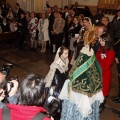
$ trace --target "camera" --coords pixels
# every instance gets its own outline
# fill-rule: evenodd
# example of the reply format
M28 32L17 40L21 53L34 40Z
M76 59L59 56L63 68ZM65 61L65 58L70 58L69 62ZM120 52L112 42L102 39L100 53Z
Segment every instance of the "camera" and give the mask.
M10 78L9 77L10 71L13 67L13 64L9 63L5 63L7 64L3 64L1 72L2 72L6 79L1 83L1 87L5 90L5 94L7 97L9 93L14 86L14 83L10 81L14 80L18 81L18 77L17 76ZM9 86L9 87L8 88L8 86Z
M53 96L49 96L46 100L43 106L47 111L47 114L46 114L50 119L51 115L53 117L59 112L60 112L61 107L60 102L61 101L57 99Z
M3 89L5 90L5 94L8 95L11 90L14 86L14 83L11 81L14 80L18 81L18 77L16 76L11 78L10 78L6 80L6 83ZM8 86L9 86L9 87L8 88Z
M3 64L2 69L1 73L2 72L4 74L5 78L8 78L10 71L13 67L13 64L9 63L5 63L7 64Z
M45 92L46 98L44 103L44 107L48 112L48 117L54 116L60 111L61 107L61 103L59 99L58 98L54 98L56 97L50 92L50 88L45 87L47 88L45 88ZM52 91L52 88L51 89Z
M82 36L83 36L86 30L86 28L84 26L82 29Z

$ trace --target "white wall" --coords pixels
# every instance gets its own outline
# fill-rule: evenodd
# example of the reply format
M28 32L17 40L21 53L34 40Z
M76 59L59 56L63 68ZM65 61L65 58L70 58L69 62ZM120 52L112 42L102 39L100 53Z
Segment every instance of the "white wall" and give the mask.
M25 11L33 11L34 9L34 0L17 0L17 1L20 5L21 8Z
M72 4L75 4L73 3L78 2L79 5L90 5L97 6L99 0L72 0Z
M62 8L66 5L68 5L68 0L43 0L43 9L46 9L46 1L48 1L48 2L51 7L55 5L56 4L59 8L63 7Z
M43 10L46 9L46 1L48 1L48 2L51 7L55 5L55 4L59 6L57 7L61 7L61 0L43 0Z

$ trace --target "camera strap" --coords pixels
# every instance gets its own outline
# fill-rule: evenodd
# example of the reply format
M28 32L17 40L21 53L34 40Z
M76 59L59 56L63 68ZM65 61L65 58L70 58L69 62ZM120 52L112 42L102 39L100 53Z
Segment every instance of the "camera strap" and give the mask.
M47 116L40 112L39 113L38 112L32 120L43 120L46 116L47 118Z
M4 108L3 106L2 113L2 120L10 120L10 109L9 108L5 106Z

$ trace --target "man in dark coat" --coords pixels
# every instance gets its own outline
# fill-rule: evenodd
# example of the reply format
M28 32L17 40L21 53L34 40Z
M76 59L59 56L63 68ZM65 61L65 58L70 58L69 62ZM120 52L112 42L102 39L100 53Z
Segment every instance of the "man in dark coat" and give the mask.
M16 12L16 16L17 20L20 20L20 16L22 12L23 13L25 12L21 9L19 4L17 3L15 4Z
M24 47L25 35L27 31L27 27L28 23L25 17L25 13L24 12L20 14L20 19L19 19L17 24L19 25L17 25L18 27L17 33L18 37L18 43L20 48L24 49L25 45Z
M52 47L53 34L52 36L51 31L53 31L54 18L55 20L53 13L52 12L52 8L50 7L48 8L47 9L47 13L49 21L49 26L48 30L49 30L50 44Z
M120 10L117 11L117 16L114 17L112 22L113 26L113 30L114 30L113 34L114 38L114 49L116 54L115 59L116 63L117 63L118 77L118 81L119 85L117 86L119 86L118 95L114 97L112 97L113 102L118 103L120 103Z
M107 29L107 32L110 36L112 40L111 42L113 45L113 27L111 22L109 22L109 18L105 16L104 15L101 19L101 23L105 25Z
M69 14L68 11L68 9L69 11L68 6L64 6L64 13L62 14L62 18L66 20L67 15Z

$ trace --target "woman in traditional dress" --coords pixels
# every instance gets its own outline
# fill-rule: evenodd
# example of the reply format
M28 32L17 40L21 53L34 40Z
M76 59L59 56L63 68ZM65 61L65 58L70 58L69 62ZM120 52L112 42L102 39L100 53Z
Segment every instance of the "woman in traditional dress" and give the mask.
M83 25L79 32L79 33L81 37L82 40L85 32L85 31L89 29L90 26L91 28L92 23L90 18L88 17L84 17L83 21Z
M41 19L39 21L38 25L39 37L39 41L42 45L41 53L42 52L46 52L46 43L49 39L48 26L49 28L49 19L48 21L46 13L42 13L41 15Z
M93 26L92 26L85 32L84 39L84 46L81 50L74 64L69 73L69 79L71 80L66 80L64 85L61 91L59 98L62 100L63 100L62 106L61 119L59 120L91 120L91 119L95 120L99 120L99 106L100 104L104 99L102 91L102 73L101 68L98 62L95 57L93 49L90 46L94 44L97 36L97 29Z
M56 55L53 63L51 64L50 69L46 77L45 76L46 88L51 88L49 87L54 86L53 89L55 89L55 93L56 92L60 93L61 90L65 80L67 79L67 77L66 73L68 69L68 62L69 64L68 55L68 48L67 48L63 46L59 48ZM59 95L55 96L55 97L59 97L57 96ZM58 76L56 79L57 74Z
M73 64L77 58L80 52L80 51L84 45L84 43L83 39L85 31L89 29L90 26L91 28L92 24L91 19L87 17L84 17L83 21L83 25L80 30L79 32L79 36L76 37L76 35L74 39L75 39L74 43L75 51L72 57L72 59L70 63L72 66Z
M67 78L67 74L66 73L68 69L68 62L69 64L68 55L68 48L67 48L63 46L59 48L56 55L53 63L51 64L50 69L46 77L45 76L46 88L46 94L47 98L49 97L52 96L56 98L61 103L61 102L58 98L58 97L60 93L64 83ZM61 104L60 106L60 111L54 116L55 120L59 120L60 118ZM45 103L47 104L48 99L45 100L47 101Z

